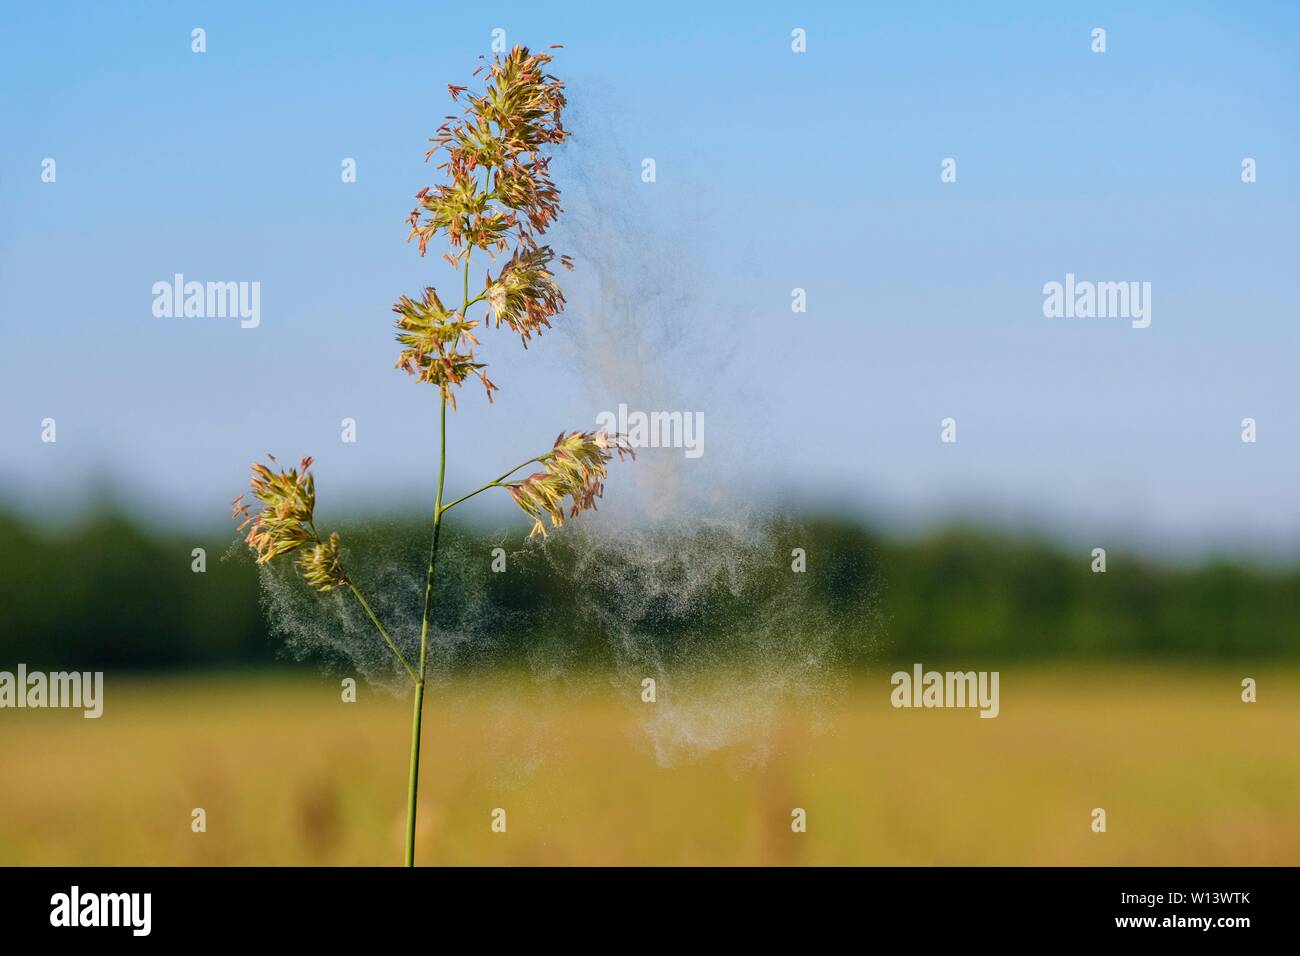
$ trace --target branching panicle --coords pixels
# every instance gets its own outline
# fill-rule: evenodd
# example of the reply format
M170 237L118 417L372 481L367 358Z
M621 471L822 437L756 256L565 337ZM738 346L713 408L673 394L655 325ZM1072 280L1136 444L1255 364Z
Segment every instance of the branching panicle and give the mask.
M477 375L491 400L495 388L476 356L478 321L467 318L473 306L486 302L486 324L505 325L527 342L547 329L566 304L553 270L557 255L540 240L561 212L559 191L549 175L549 158L541 152L568 139L561 117L566 102L562 83L545 71L552 57L517 46L506 55L493 57L482 93L472 95L466 86L448 85L453 102L468 104L459 116L449 116L436 132L426 159L445 154L438 166L448 181L420 190L408 223L423 257L433 237L446 237L445 259L458 270L464 298L459 309L447 309L434 287L425 288L419 300L403 295L394 306L396 339L401 348L395 366L440 389L439 465L417 659L408 660L343 568L338 534L322 538L314 526L315 488L308 457L289 470L257 463L252 465L251 496L262 506L255 512L242 494L231 504L259 564L296 551L295 566L308 585L321 593L346 586L413 682L412 741L408 780L405 863L414 864L422 711L440 532L445 512L489 489L505 487L534 524L529 537L547 534L546 519L556 529L569 517L597 508L611 458L634 455L625 437L600 431L561 433L551 450L520 465L470 493L445 503L447 407L455 408L457 389L466 379ZM470 265L474 249L493 259L508 253L494 279L489 270L478 293L471 298ZM535 461L544 469L519 480L507 479ZM560 255L559 264L572 270L569 256Z
M540 151L564 142L568 136L561 119L566 102L562 83L545 71L552 57L517 46L506 55L493 57L482 94L470 94L466 86L448 85L451 100L468 104L461 115L449 117L437 130L426 158L444 154L437 167L450 181L421 190L408 220L422 256L435 236L443 235L448 246L445 257L454 268L468 270L472 250L479 249L491 257L514 250L494 280L489 274L482 295L465 303L462 311L487 298L496 326L504 324L520 335L525 345L564 308L564 298L551 269L554 253L538 241L561 212L559 191L549 174L549 158ZM397 326L403 350L396 363L419 379L435 384L455 408L454 390L469 375L480 376L491 400L493 387L471 351L459 352L429 325L448 322L447 312L438 304L435 317L420 314L405 296L394 309L404 316ZM568 256L560 256L561 265L572 269ZM472 328L460 315L454 321Z

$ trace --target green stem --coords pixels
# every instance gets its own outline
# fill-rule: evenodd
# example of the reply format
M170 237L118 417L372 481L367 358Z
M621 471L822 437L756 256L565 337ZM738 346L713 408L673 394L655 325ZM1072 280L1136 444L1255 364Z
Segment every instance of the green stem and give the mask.
M420 681L416 683L413 703L412 732L409 771L406 840L404 860L407 867L414 867L416 821L416 805L417 799L421 730L424 683Z
M355 586L349 581L348 586L367 613L376 628L413 680L419 683L419 678L378 620L367 602Z
M409 765L405 866L415 866L415 845L422 718L427 658L429 621L435 580L435 573L442 519L446 461L446 429L447 399L443 394L440 399L439 434L439 467L434 516L434 526L427 571L420 640L420 654L413 705L411 747ZM469 302L468 283L470 255L467 251L465 263L463 316Z
M418 682L418 678L405 658L390 637L379 621L369 605L359 591L352 582L348 580L347 585L365 610L375 627L411 677ZM322 539L313 522L310 519L307 523L315 542L319 543Z
M427 571L420 640L420 653L412 716L412 733L408 788L408 801L405 866L414 866L415 839L423 704L427 656L429 619L435 580L436 561L440 536L446 453L446 399L442 398L440 412L440 456L438 483L434 517L434 528Z
M445 512L455 506L493 487L500 487L503 481L528 464L542 461L541 457L534 457L514 467L496 479L473 491L441 507L441 511Z

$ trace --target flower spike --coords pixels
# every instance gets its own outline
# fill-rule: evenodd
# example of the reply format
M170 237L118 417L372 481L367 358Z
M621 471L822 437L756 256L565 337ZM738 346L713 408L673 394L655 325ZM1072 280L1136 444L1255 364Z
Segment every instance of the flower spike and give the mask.
M295 563L310 586L321 592L350 584L341 564L338 534L331 534L327 541L321 540L313 525L315 498L314 477L308 472L313 459L304 456L297 467L275 471L266 465L253 463L250 484L253 497L263 506L254 515L242 494L232 502L232 516L241 520L237 530L244 531L247 527L246 541L260 566L281 555L305 549ZM274 455L267 455L271 462L275 463Z
M518 506L535 521L529 537L548 535L543 517L549 518L552 528L562 527L565 518L564 499L569 498L568 517L574 517L586 510L596 510L596 501L603 493L603 482L607 474L607 464L616 453L621 461L626 455L635 458L635 452L622 435L596 432L560 433L551 451L539 459L544 469L516 482L507 483L506 487Z

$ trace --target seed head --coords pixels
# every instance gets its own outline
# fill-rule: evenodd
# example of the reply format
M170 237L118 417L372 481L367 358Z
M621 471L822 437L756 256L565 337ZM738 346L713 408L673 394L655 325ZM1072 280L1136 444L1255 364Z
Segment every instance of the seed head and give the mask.
M492 57L482 94L472 94L466 86L448 84L452 101L466 104L462 114L448 117L432 139L426 159L443 154L438 167L448 181L422 189L408 220L422 256L435 236L444 235L449 250L443 255L455 269L464 266L475 248L493 257L513 250L494 280L489 276L481 297L488 301L496 325L506 324L525 342L550 327L550 320L564 309L565 299L552 271L554 251L538 241L561 212L559 191L549 175L549 159L541 150L564 142L569 135L561 121L566 100L561 82L545 70L552 56L517 46L507 54ZM470 375L479 374L491 400L494 388L469 350L457 351L456 344L462 339L478 344L467 331L475 326L442 306L433 290L427 290L420 306L405 297L394 308L402 317L397 326L403 350L396 364L422 380L434 383L454 405L451 389ZM573 268L569 256L559 256L561 265Z
M350 583L340 563L340 548L337 534L331 534L328 541L321 540L313 525L315 498L314 477L308 472L313 459L304 456L296 468L277 470L260 463L251 465L250 487L253 497L263 506L254 514L250 512L251 506L243 493L232 502L233 517L242 520L238 527L241 532L247 528L246 542L254 553L258 564L265 564L275 557L305 548L296 564L309 585L321 592ZM273 465L277 461L273 455L267 455Z
M449 117L437 130L425 159L445 151L446 159L436 167L447 174L451 182L422 190L416 197L419 203L410 215L411 237L418 239L422 256L431 238L442 231L453 249L448 257L455 266L472 247L493 253L507 249L507 236L513 229L521 245L533 246L560 212L558 190L548 174L549 159L539 154L544 147L560 144L569 136L561 121L566 100L561 82L544 70L553 57L516 46L504 58L495 54L482 95L467 94L467 106L461 115ZM458 103L468 87L448 85L452 100ZM477 171L486 170L481 183Z
M549 268L554 255L549 245L533 249L518 249L504 266L496 279L489 281L486 292L497 327L504 323L520 335L525 345L534 333L550 326L550 318L562 311L565 303L564 296Z
M607 464L616 453L621 461L625 455L635 458L635 453L622 435L610 435L604 431L560 433L552 450L540 459L544 470L507 485L508 490L521 509L533 519L534 524L529 536L548 535L542 516L548 517L553 528L562 527L565 518L564 499L569 498L568 517L574 517L586 510L596 510L596 500L603 494L603 482L607 474Z
M459 349L462 340L470 345L477 345L478 341L471 331L478 325L478 321L467 321L460 312L447 310L441 302L435 288L428 287L419 303L403 295L392 309L400 317L396 323L397 340L403 347L395 365L416 376L418 380L435 384L455 408L456 401L452 388L460 385L468 376L477 375L483 383L490 401L495 387L484 372L485 364L476 362L472 349Z
M332 532L327 540L317 539L303 550L296 560L296 564L306 583L317 591L326 592L337 586L346 586L349 581L342 567L339 539L337 532Z

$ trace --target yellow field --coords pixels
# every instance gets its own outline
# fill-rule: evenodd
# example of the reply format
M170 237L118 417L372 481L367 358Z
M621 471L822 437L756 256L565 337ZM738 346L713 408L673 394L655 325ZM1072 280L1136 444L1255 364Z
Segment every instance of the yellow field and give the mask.
M1000 717L987 721L969 710L893 710L886 669L839 691L819 715L788 707L765 725L714 712L709 732L741 730L739 742L662 767L644 723L658 704L640 703L636 686L479 681L435 690L427 702L419 860L435 864L1300 864L1300 671L1269 668L1083 670L1060 668L1002 672ZM410 702L361 688L357 704L341 703L337 680L254 677L114 680L109 674L101 720L61 711L0 711L0 864L394 864L401 860ZM1239 680L1248 674L1259 681L1259 703L1241 703ZM507 833L491 833L490 813L499 806L507 811ZM808 811L807 833L790 832L793 807ZM1090 832L1093 807L1107 810L1107 833ZM191 809L206 809L207 833L191 832Z

